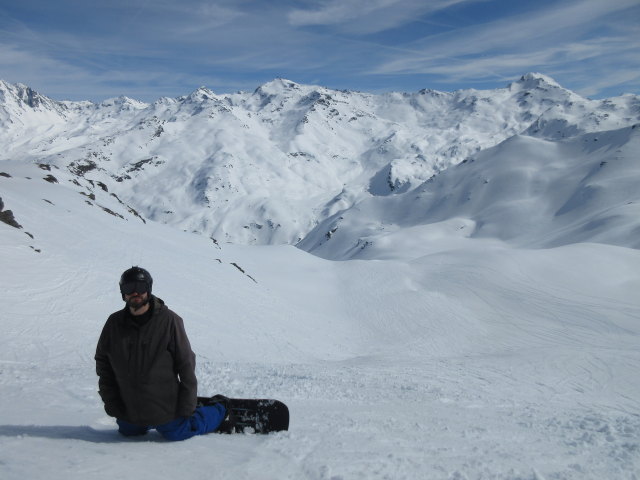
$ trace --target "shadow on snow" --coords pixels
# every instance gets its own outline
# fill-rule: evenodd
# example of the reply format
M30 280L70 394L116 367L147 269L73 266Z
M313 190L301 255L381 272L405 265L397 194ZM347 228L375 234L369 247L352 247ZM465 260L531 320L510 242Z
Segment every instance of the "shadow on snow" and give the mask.
M27 425L0 425L0 437L35 437L55 439L74 440L78 440L95 443L112 443L148 441L152 441L163 442L162 437L154 435L146 435L139 437L123 437L115 430L98 430L88 426L49 426Z

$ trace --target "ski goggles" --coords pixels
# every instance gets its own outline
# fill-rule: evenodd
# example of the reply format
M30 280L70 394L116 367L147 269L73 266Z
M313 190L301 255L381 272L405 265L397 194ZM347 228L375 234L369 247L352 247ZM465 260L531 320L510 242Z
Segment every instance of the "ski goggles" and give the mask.
M135 292L141 294L148 292L149 288L147 282L139 281L129 282L122 284L120 288L122 294L129 295L133 294Z

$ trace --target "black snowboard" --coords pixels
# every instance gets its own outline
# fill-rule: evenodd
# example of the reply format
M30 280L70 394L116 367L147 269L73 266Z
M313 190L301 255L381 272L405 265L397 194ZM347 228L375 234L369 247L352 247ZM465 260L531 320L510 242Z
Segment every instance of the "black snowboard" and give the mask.
M219 430L222 433L250 433L267 434L271 432L288 430L289 422L289 411L287 406L278 400L268 399L246 399L230 398L219 395L211 397L198 397L198 406L205 406L220 403L224 405L229 415L225 419Z

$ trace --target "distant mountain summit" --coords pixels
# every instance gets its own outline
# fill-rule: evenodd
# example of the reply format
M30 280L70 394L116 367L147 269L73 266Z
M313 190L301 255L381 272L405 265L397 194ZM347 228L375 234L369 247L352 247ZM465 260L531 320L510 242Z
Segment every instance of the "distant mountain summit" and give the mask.
M598 101L582 98L543 74L529 73L501 89L487 90L397 92L377 95L301 84L278 78L251 91L219 95L204 86L181 98L163 98L149 104L121 96L98 103L55 101L23 85L0 82L0 159L49 165L68 187L95 190L98 184L147 218L211 236L220 242L253 244L292 243L331 257L340 236L343 243L374 242L372 228L382 223L404 227L463 217L465 225L474 225L471 235L490 235L490 221L469 205L476 205L481 191L510 188L510 182L500 182L502 167L494 165L499 157L504 168L527 164L529 182L520 186L539 193L530 197L542 202L552 193L540 185L543 171L566 172L567 164L581 170L586 164L613 163L612 151L626 158L638 135L603 133L613 131L627 132L640 121L640 96L630 95ZM476 162L467 174L486 179L490 186L468 195L467 207L456 190L470 183L461 164ZM506 228L494 228L496 236L507 240L515 238ZM539 163L530 160L538 147L547 153ZM577 147L593 141L602 151ZM345 245L341 243L339 257L350 257ZM561 243L562 235L551 236L548 244ZM548 229L560 228L560 222L544 222ZM603 189L616 189L616 182L609 180ZM491 197L521 201L495 192ZM610 241L621 245L624 241L612 234ZM598 202L591 197L588 203L596 210ZM629 193L628 202L635 202L635 193ZM622 167L621 174L636 175ZM545 210L545 220L555 214ZM581 235L589 240L588 228ZM608 238L601 231L596 238ZM457 197L457 204L446 203Z
M552 78L544 74L531 72L522 76L519 80L513 83L512 85L518 85L525 89L535 89L537 88L546 89L550 87L562 89L564 88L559 84Z

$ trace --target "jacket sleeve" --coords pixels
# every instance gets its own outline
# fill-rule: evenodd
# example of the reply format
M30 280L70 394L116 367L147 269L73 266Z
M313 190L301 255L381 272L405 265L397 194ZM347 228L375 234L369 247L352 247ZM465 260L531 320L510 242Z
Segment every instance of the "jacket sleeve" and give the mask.
M197 381L195 373L195 355L193 352L185 330L183 320L177 315L175 315L174 330L172 345L172 350L174 361L174 370L180 379L179 387L177 411L177 416L190 416L195 412L197 400Z
M109 321L104 327L97 345L95 357L96 365L96 372L99 378L99 393L104 403L104 407L107 414L113 417L120 418L124 417L125 409L120 393L120 390L108 356L110 339L109 331L108 327Z

